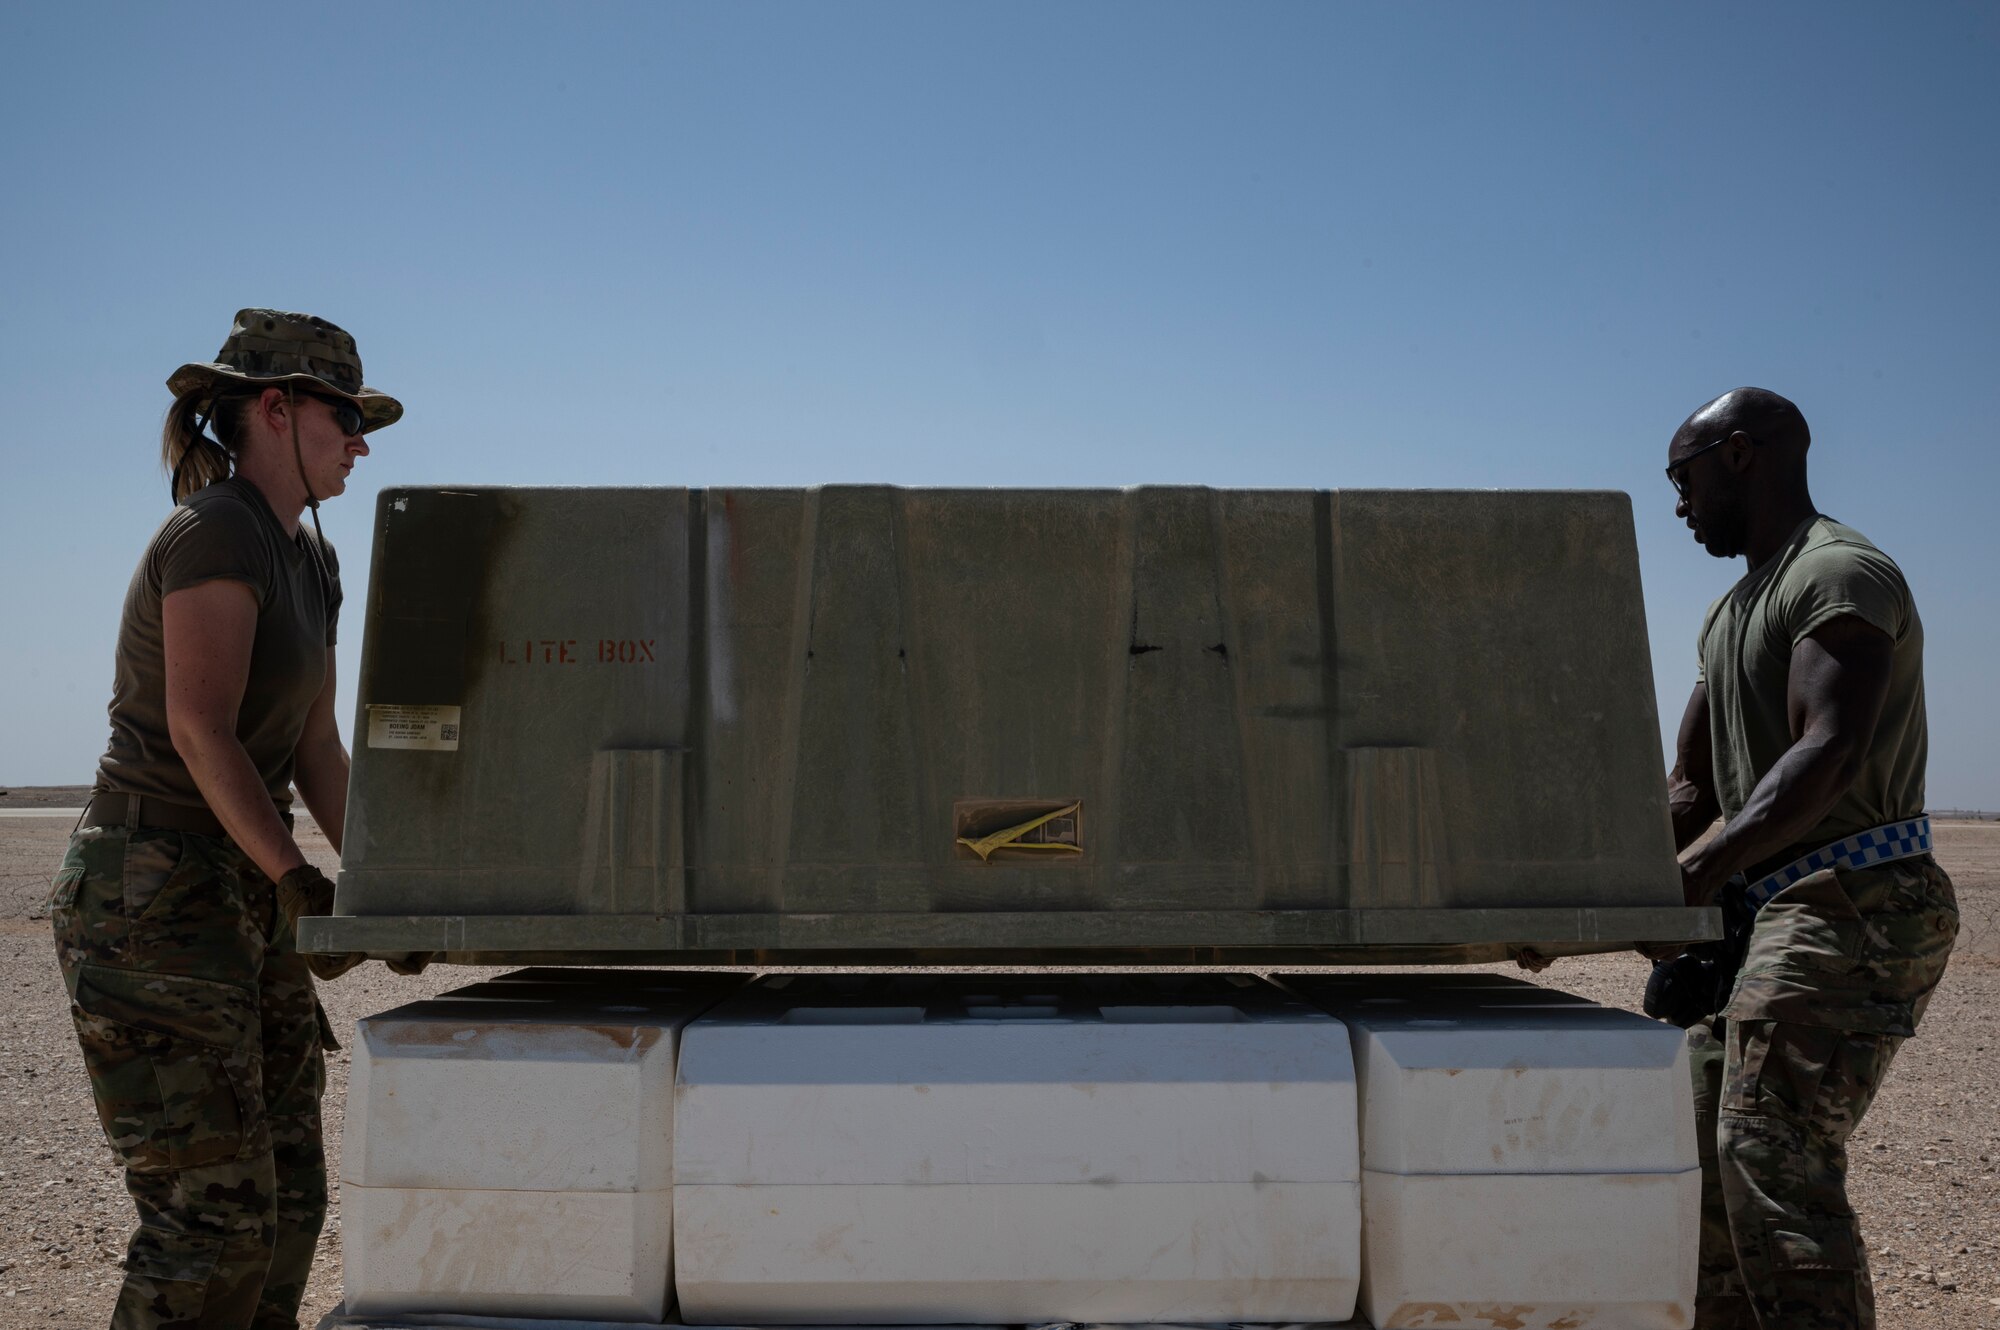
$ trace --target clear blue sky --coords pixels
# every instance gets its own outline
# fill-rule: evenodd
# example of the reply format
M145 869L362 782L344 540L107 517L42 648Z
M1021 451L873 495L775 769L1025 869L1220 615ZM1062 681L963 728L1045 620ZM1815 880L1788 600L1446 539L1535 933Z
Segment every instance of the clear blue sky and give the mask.
M1661 709L1670 724L1686 698L1701 611L1741 570L1703 555L1676 520L1660 466L1671 429L1707 396L1749 382L1793 396L1814 426L1814 495L1902 562L1928 625L1932 805L2000 808L1998 421L2000 417L2000 10L1988 5L702 4L257 6L255 10L71 3L0 8L0 378L8 405L0 512L0 782L85 782L102 747L117 607L138 554L169 503L154 459L168 371L213 354L241 305L321 312L357 333L371 378L409 404L324 522L362 588L375 487L409 483L801 484L818 482L1607 487L1634 494ZM341 667L354 679L360 636L350 618Z

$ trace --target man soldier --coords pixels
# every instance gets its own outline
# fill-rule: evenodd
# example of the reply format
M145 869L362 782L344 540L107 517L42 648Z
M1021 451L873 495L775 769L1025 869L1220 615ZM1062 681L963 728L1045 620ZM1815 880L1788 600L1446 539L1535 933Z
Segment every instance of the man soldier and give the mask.
M1700 672L1680 727L1669 791L1687 904L1705 906L1733 893L1738 916L1755 910L1742 966L1719 1011L1692 1024L1690 1046L1703 1178L1698 1327L1872 1327L1873 1293L1858 1224L1845 1195L1846 1141L1867 1110L1902 1039L1911 1036L1944 967L1959 924L1952 884L1932 858L1924 791L1927 737L1922 674L1923 627L1900 568L1858 532L1818 512L1807 488L1808 426L1795 404L1767 390L1741 387L1698 408L1671 437L1666 472L1678 495L1676 510L1711 556L1747 560L1743 578L1709 609L1699 637ZM1725 824L1709 842L1694 844L1720 814Z

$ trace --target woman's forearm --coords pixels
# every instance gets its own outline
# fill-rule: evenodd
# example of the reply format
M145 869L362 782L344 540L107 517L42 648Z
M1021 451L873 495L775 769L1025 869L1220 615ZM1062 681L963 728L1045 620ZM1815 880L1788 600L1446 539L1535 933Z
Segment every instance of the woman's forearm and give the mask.
M178 752L209 807L221 821L228 836L274 881L307 861L286 828L249 755L233 734L176 734L172 736Z
M336 736L316 742L302 743L295 754L295 782L301 797L336 854L341 853L346 798L350 761L345 747Z

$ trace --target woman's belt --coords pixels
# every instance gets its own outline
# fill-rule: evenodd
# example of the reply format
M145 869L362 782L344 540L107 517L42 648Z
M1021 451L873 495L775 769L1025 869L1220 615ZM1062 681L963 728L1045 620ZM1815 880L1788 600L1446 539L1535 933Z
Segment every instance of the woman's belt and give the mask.
M140 827L187 832L223 839L227 834L221 822L207 807L181 804L158 798L118 792L96 792L91 796L82 818L82 825ZM289 831L293 825L293 817L288 810L278 814Z
M1858 869L1928 853L1932 850L1931 824L1927 815L1870 829L1817 849L1747 886L1746 895L1752 909L1758 909L1781 891L1812 873L1835 867Z

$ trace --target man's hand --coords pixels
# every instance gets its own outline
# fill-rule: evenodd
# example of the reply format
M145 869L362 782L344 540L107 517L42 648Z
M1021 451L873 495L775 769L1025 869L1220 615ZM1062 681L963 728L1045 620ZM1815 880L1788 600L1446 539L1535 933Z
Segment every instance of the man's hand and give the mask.
M1700 851L1695 851L1680 862L1681 877L1685 904L1690 907L1711 905L1730 876L1725 865L1717 865Z

